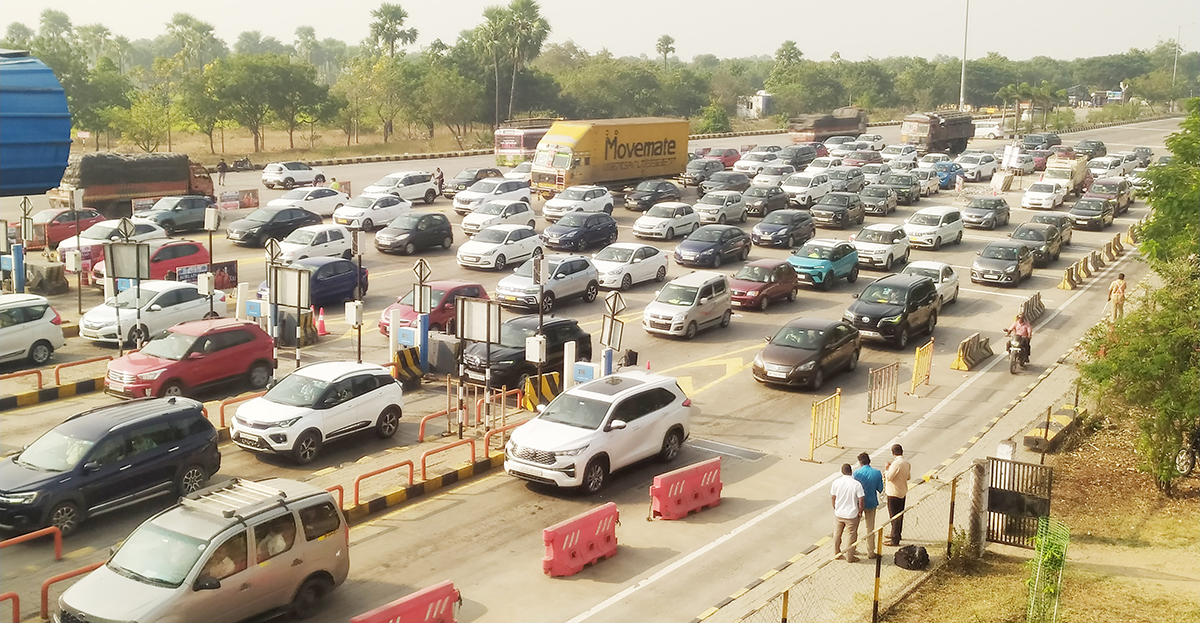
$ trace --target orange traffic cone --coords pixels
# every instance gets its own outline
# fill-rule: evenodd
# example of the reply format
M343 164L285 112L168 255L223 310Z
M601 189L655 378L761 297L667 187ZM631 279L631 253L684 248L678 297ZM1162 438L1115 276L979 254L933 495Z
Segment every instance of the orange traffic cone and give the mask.
M325 325L324 310L325 309L321 308L318 315L316 324L317 328L317 332L319 336L324 336L329 335Z

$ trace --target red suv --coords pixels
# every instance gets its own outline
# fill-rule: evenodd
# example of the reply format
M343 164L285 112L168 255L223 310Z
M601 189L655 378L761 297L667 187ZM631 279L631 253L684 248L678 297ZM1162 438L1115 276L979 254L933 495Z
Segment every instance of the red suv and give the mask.
M113 395L137 398L149 396L175 396L194 393L197 389L228 381L245 378L254 389L266 387L273 374L273 348L271 338L253 322L227 318L182 322L155 337L139 350L109 362L105 382L105 391Z
M720 160L727 169L732 167L741 157L741 152L733 148L711 148L704 157Z
M143 242L150 246L150 280L178 280L178 268L208 264L210 257L209 252L202 243L184 239L154 239ZM102 288L106 277L105 262L99 261L92 268L93 285Z
M453 332L455 328L456 307L455 300L460 297L488 299L487 291L481 284L458 280L430 281L426 285L431 288L429 330ZM379 331L384 335L389 335L390 310L395 309L399 310L400 320L399 326L406 327L414 326L417 316L413 303L413 294L411 290L382 312L379 322Z

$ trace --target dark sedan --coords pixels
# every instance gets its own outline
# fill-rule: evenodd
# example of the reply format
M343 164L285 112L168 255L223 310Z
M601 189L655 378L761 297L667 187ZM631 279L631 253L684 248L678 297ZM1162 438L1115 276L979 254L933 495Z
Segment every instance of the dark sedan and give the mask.
M789 249L804 243L815 235L815 223L807 210L785 209L772 212L754 226L751 235L751 239L754 244L761 246L780 246Z
M746 260L749 255L751 244L749 237L737 226L713 224L702 226L694 231L675 248L674 255L675 262L684 266L719 268L724 261Z
M825 195L809 210L817 225L830 227L847 228L852 224L861 225L865 219L865 207L860 197L852 192L830 192Z
M1056 261L1060 256L1062 244L1062 236L1057 227L1047 224L1026 222L1017 227L1011 235L1012 239L1026 245L1034 255L1035 263L1041 266L1046 266L1052 261Z
M581 250L593 245L606 245L615 242L618 236L617 221L606 213L573 212L565 215L542 232L541 237L547 247L558 250Z
M1026 277L1031 277L1034 269L1034 255L1027 246L1016 241L996 241L988 244L978 255L971 268L971 280L975 283L1008 284L1015 286Z
M897 209L898 201L898 197L895 191L891 188L886 186L875 184L865 188L858 194L863 203L865 211L871 214L876 214L885 216L891 212Z
M867 184L863 171L856 166L841 166L832 168L828 172L829 178L832 184L833 190L857 193L863 189ZM870 153L878 155L878 152L871 151Z
M411 212L395 218L384 228L374 235L374 245L377 250L387 253L401 253L409 256L419 250L440 246L444 249L450 249L453 243L453 232L450 222L444 214Z
M322 224L322 217L306 210L294 207L261 207L244 218L231 223L227 228L227 239L236 244L246 246L262 246L270 237L281 241L295 230L304 226Z
M743 192L751 186L751 179L744 173L733 171L716 172L706 181L699 186L698 193L703 194L714 191L727 190Z
M1055 226L1059 231L1062 238L1062 246L1070 246L1072 238L1072 229L1073 221L1070 215L1059 212L1037 212L1032 217L1030 222L1034 223L1049 224Z
M907 173L893 173L883 180L882 185L893 189L896 193L899 201L905 205L910 205L919 200L921 195L921 188L920 181L915 174Z
M999 197L974 197L962 211L963 223L965 227L980 228L992 230L999 226L1008 225L1011 217L1011 209L1005 198Z
M289 265L289 268L300 269L309 272L310 281L309 286L311 305L318 308L335 305L356 299L356 287L361 288L360 297L366 295L369 284L369 271L365 268L359 267L354 261L338 258L318 257L299 260ZM258 299L269 299L269 281L262 281L257 291Z
M467 189L478 181L485 179L503 177L503 173L499 169L491 167L483 168L468 168L461 171L445 183L442 193L446 198L452 198L459 192Z
M861 338L858 330L844 321L832 321L815 318L798 318L786 324L770 339L762 352L754 358L752 372L755 379L762 383L795 386L807 386L814 390L820 389L827 377L842 371L852 371L856 369L861 349Z
M1115 216L1115 201L1108 199L1089 199L1085 198L1077 201L1067 215L1072 219L1073 228L1080 229L1095 229L1099 231L1113 224Z
M1091 159L1101 157L1107 155L1107 150L1106 146L1102 141L1093 139L1084 139L1074 146L1074 150L1076 154L1080 154L1086 158Z
M655 204L666 201L681 201L681 191L675 184L665 181L648 180L639 183L637 187L625 196L625 205L627 209L638 211L645 211Z
M778 186L752 186L743 192L743 201L747 208L747 213L751 215L764 216L776 210L785 209L789 206L789 196Z
M680 182L685 186L696 186L705 181L713 174L717 172L724 171L726 167L723 162L715 158L701 158L689 162L684 173L680 178Z

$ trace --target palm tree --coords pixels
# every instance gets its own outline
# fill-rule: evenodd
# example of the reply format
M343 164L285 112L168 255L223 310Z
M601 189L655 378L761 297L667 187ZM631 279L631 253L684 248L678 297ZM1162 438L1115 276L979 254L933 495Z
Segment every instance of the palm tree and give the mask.
M497 5L486 7L483 13L485 22L476 27L473 40L475 49L481 56L490 57L493 66L495 87L494 127L499 127L500 106L499 77L500 53L507 50L509 15L505 8Z
M1019 127L1021 119L1021 109L1020 102L1025 101L1030 101L1030 112L1031 118L1028 127L1032 129L1032 112L1034 93L1034 87L1031 87L1027 82L1023 82L1016 86L1016 92L1018 97L1018 101L1016 109L1017 115L1016 126Z
M1015 84L1010 84L1003 87L996 92L995 96L1002 101L1003 107L1001 127L1003 131L1006 126L1006 121L1007 107L1010 101L1014 103L1014 107L1019 101L1019 97L1017 92L1017 88ZM1019 114L1014 124L1015 125L1019 123Z
M404 22L409 16L405 10L398 4L382 3L378 9L372 11L371 14L374 19L370 26L370 36L377 43L384 45L388 51L388 56L395 56L396 44L408 45L415 41L418 35L416 28L404 29Z
M512 39L512 57L513 67L508 110L508 118L512 118L516 92L516 77L518 72L523 69L527 62L537 57L550 31L550 24L540 13L540 8L535 0L512 0L508 8Z
M657 54L662 57L664 67L667 64L668 56L675 52L674 38L668 35L663 35L657 40L656 47Z
M119 73L124 74L126 69L126 65L133 50L132 42L126 37L122 35L118 35L110 40L109 50L111 55L117 66Z

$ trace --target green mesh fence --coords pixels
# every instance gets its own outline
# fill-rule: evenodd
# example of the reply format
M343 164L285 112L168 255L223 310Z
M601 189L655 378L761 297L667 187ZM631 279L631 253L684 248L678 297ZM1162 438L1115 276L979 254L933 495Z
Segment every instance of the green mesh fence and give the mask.
M1028 564L1030 568L1030 576L1027 582L1029 594L1026 619L1027 623L1055 623L1058 619L1058 608L1061 592L1063 570L1066 560L1066 553L1070 538L1069 528L1062 523L1048 517L1040 517L1038 521L1037 535L1035 539L1036 556Z

